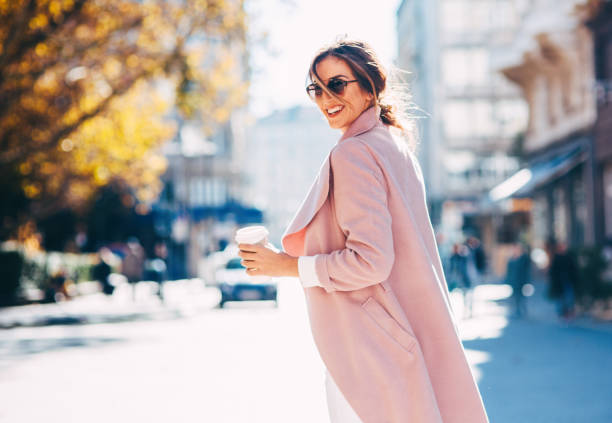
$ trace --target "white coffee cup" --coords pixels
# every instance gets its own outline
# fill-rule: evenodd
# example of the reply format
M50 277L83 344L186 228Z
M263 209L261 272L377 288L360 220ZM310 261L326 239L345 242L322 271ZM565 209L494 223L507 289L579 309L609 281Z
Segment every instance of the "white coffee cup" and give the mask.
M235 237L235 241L239 244L243 243L248 244L257 244L266 247L268 246L268 241L269 231L263 226L250 226L239 229L236 233ZM264 275L258 275L254 276L250 276L251 280L256 283L265 283L271 281L271 277Z

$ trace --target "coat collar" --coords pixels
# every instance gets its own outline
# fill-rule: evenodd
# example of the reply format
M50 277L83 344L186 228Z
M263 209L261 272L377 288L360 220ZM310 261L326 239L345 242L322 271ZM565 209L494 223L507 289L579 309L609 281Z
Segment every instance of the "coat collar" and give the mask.
M284 249L287 253L293 256L303 255L305 228L323 204L327 197L329 190L330 166L330 157L329 153L321 166L318 175L307 195L282 237L281 242ZM379 106L372 106L361 113L349 127L337 143L339 143L346 139L363 133L368 131L380 123L380 110Z
M363 111L350 125L338 142L341 142L346 139L360 134L368 131L378 124L380 122L380 106L376 105Z
M306 197L300 206L296 214L282 236L281 241L283 248L288 254L296 257L302 255L304 250L304 238L305 234L304 229L310 222L314 216L326 200L329 190L330 164L329 165L330 158L329 153L321 166L318 174L309 191Z

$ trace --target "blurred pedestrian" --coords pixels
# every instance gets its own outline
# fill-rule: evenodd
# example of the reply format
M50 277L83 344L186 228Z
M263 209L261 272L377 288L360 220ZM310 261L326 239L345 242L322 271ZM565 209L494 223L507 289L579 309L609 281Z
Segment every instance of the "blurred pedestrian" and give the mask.
M468 249L468 274L473 285L475 286L483 283L487 265L486 260L486 255L480 239L474 236L470 236L466 242Z
M47 281L45 288L45 297L44 302L58 302L64 300L71 299L66 286L67 284L67 274L65 269L61 268L50 275Z
M468 248L465 244L455 243L453 246L451 255L449 261L449 278L450 282L449 287L450 290L456 289L460 289L462 297L464 308L463 316L468 317L472 317L473 313L473 290L472 281L468 272L469 258L469 253Z
M326 368L328 407L332 423L365 422L459 422L484 423L488 421L479 391L467 361L449 305L450 300L427 208L423 176L412 148L410 122L402 119L402 105L393 103L393 85L387 87L387 74L371 47L360 41L340 40L317 53L310 65L308 92L332 128L341 130L342 135L321 166L317 178L282 238L285 254L260 245L239 244L240 255L249 275L298 276L307 300L312 334Z
M98 261L92 270L92 276L95 280L99 282L102 288L103 293L107 295L112 295L114 291L115 287L109 282L109 277L112 271L112 269L109 263L111 258L109 258L112 253L108 248L102 247L98 252Z
M133 299L136 299L135 289L136 291L136 283L142 281L144 270L145 254L144 249L137 238L132 237L127 240L125 255L123 258L121 267L122 273L133 287Z
M522 243L518 242L513 245L512 254L507 263L507 267L505 279L505 283L509 284L513 290L512 296L514 305L513 317L523 317L527 315L527 309L524 290L525 285L529 282L531 275L531 260L527 249Z
M577 264L574 256L568 251L566 242L555 242L553 241L551 245L552 251L552 257L549 269L549 297L557 300L557 313L563 319L569 320L575 317L575 289L578 277Z
M145 267L144 278L148 281L152 281L157 283L157 294L160 300L164 303L164 284L167 279L167 265L165 259L167 256L167 250L166 246L163 242L159 242L154 245L153 253L154 251L154 257L145 261Z

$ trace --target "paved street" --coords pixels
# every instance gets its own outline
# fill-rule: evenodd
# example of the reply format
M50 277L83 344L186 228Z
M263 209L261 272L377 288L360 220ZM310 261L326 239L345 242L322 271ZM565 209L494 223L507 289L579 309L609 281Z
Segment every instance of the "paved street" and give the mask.
M527 422L532 423L612 423L612 325L608 323L595 324L588 321L579 321L567 324L560 323L555 319L553 305L542 301L541 292L535 294L531 305L530 316L526 319L507 319L507 301L502 299L511 292L509 286L478 286L475 296L475 318L462 321L461 330L464 345L475 367L479 385L491 423Z
M136 305L129 302L129 292L121 289L112 300L96 294L62 305L64 321L73 323L92 309L95 324L66 324L18 326L0 331L0 422L205 422L323 423L328 421L323 388L323 368L311 339L302 292L293 279L280 283L278 309L268 303L230 304L227 309L216 309L217 293L196 281L167 284L166 305L159 304L149 285L139 286ZM568 326L556 322L550 305L534 297L530 306L539 306L529 320L507 319L506 305L509 288L503 285L477 286L474 297L474 318L461 320L460 330L492 422L611 423L612 419L610 395L612 388L612 330L605 325L572 324ZM0 311L0 323L19 318L20 309ZM462 312L461 296L453 292L453 306L459 317ZM41 313L40 309L30 309L29 314Z

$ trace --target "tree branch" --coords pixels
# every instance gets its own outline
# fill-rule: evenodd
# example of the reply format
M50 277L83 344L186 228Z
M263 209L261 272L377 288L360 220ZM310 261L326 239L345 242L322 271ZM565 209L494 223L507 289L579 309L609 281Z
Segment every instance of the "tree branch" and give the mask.
M10 32L5 41L4 52L0 57L0 84L4 78L2 70L13 63L21 59L28 51L39 43L45 41L63 25L64 25L74 16L79 13L87 0L77 0L71 10L70 9L58 23L50 18L48 26L43 29L38 30L32 33L28 37L26 31L29 27L28 23L35 11L36 5L36 0L30 0L27 10L31 13L22 15L22 19L28 19L24 21L20 20L13 25L12 34Z

